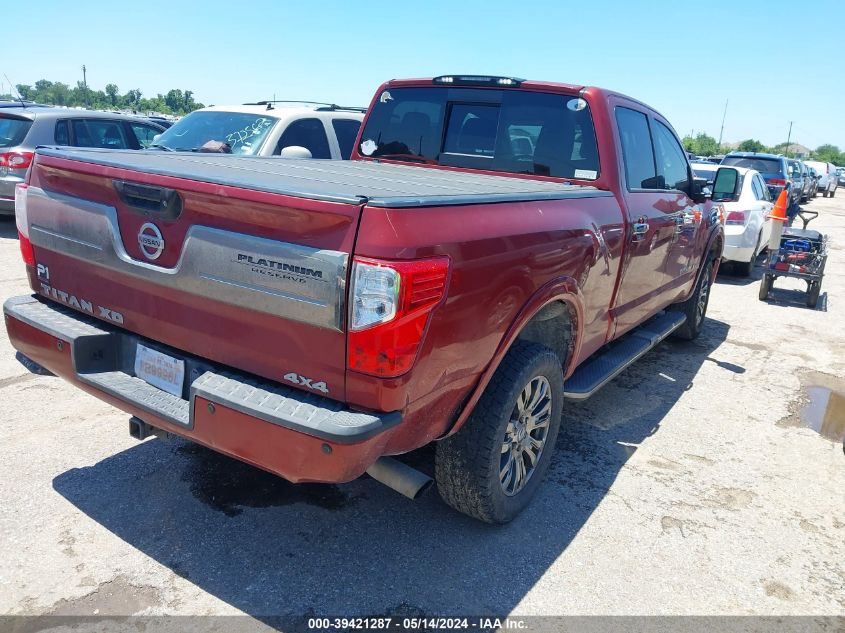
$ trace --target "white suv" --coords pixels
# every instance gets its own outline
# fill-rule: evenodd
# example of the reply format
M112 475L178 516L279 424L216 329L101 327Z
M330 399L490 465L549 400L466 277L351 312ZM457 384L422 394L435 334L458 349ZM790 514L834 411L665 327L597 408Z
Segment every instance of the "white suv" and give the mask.
M148 148L173 151L208 151L228 153L244 156L283 156L300 158L349 159L366 109L309 102L263 101L258 103L233 106L212 106L195 111L185 116L155 139Z
M819 177L817 192L821 192L824 197L833 197L838 186L837 168L831 163L827 163L816 161L803 161L807 166L814 168Z

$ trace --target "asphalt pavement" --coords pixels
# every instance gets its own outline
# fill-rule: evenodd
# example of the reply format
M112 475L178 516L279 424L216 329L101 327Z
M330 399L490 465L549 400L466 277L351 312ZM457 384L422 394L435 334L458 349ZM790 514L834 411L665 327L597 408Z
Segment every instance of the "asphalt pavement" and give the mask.
M721 273L714 287L703 335L695 342L664 342L586 403L565 405L563 428L548 479L529 509L509 526L490 527L454 513L433 493L414 503L368 478L341 486L295 485L183 441L135 440L128 435L127 415L55 378L30 375L15 359L4 328L0 332L0 615L246 614L266 623L273 615L456 614L622 614L845 615L845 456L839 434L845 423L845 190L833 199L816 198L806 206L821 213L811 226L831 234L830 260L817 309L806 308L800 282L779 280L768 303L757 300L761 267L748 279ZM0 219L0 299L28 292L13 222Z

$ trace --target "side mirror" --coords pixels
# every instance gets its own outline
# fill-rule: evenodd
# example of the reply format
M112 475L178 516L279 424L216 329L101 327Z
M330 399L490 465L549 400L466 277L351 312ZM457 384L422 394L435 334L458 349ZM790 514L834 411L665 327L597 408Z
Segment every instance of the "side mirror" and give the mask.
M693 203L698 204L704 203L711 194L708 181L704 178L694 177L692 182L690 198L692 199Z
M287 146L282 149L280 153L281 158L310 159L312 158L312 153L306 148L301 146L297 146Z
M733 201L738 199L741 185L741 180L739 176L739 172L735 169L730 167L720 167L717 171L714 179L712 201L724 202Z

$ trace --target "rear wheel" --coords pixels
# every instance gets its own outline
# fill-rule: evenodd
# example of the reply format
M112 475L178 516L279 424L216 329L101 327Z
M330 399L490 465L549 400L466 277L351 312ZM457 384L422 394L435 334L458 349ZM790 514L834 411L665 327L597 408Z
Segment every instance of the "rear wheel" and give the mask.
M738 275L742 277L749 277L752 275L755 261L755 257L752 255L750 262L734 262L735 269Z
M824 191L823 192L823 197L826 198L828 197L828 191L826 190Z
M762 231L758 234L758 238L749 262L736 262L735 264L737 273L743 277L750 277L753 273L754 266L756 261L756 258L760 248L760 244L762 240Z
M836 189L832 189L830 192L829 197L833 198L835 195Z
M814 281L809 283L806 301L807 306L811 308L815 308L817 304L820 293L821 281Z
M774 277L769 274L765 274L761 280L759 292L759 300L766 301L773 285Z
M436 443L435 473L438 490L444 501L458 511L488 523L506 523L519 514L528 504L540 485L551 460L559 428L563 402L563 374L559 357L551 349L535 343L517 342L508 352L465 425L455 434Z
M686 340L692 340L698 337L702 328L709 300L714 261L712 258L707 260L694 291L687 300L674 306L686 315L686 322L673 333L674 337Z

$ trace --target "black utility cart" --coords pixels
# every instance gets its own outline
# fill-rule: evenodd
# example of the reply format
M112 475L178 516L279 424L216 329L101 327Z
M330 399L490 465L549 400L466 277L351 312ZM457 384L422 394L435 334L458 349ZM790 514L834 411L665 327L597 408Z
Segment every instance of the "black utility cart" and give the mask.
M778 250L769 254L765 272L760 285L759 298L762 302L767 299L775 279L779 277L790 277L802 279L807 283L806 305L815 309L819 296L828 252L827 247L828 237L818 231L807 229L809 222L818 216L818 212L802 211L796 216L801 218L803 225L801 229L789 227L783 229Z

